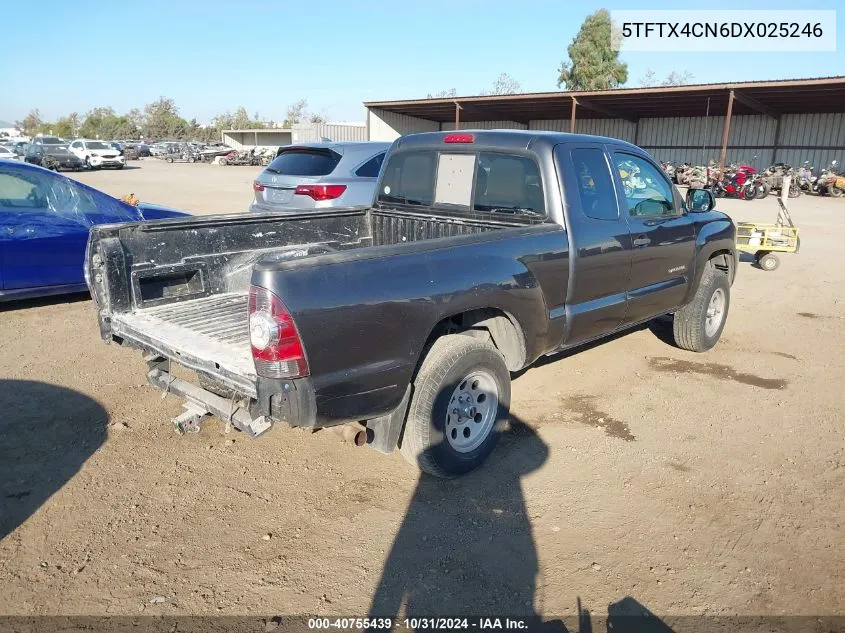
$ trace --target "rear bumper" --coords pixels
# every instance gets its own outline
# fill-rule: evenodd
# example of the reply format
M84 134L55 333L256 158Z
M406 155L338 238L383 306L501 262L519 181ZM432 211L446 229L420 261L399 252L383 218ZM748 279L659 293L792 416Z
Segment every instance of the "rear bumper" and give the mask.
M205 411L253 437L262 433L270 427L273 422L284 422L293 426L315 427L316 413L314 391L309 378L292 381L266 381L260 378L257 386L258 398L245 400L237 398L224 398L190 382L176 377L170 372L169 362L160 356L148 360L149 370L146 377L150 384L164 391L179 396L195 410Z

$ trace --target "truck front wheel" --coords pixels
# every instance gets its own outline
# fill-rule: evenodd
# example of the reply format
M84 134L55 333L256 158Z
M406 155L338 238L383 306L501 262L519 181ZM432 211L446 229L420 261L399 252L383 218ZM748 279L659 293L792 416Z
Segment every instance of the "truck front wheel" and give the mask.
M681 348L690 351L701 352L711 349L718 341L725 325L730 303L730 283L727 275L708 262L693 300L674 314L673 325L674 342Z
M459 334L443 336L435 341L425 358L414 382L414 389L400 446L400 450L406 460L432 475L445 478L458 476L477 468L489 455L498 441L502 425L508 417L510 397L510 375L503 357L491 343L469 336Z

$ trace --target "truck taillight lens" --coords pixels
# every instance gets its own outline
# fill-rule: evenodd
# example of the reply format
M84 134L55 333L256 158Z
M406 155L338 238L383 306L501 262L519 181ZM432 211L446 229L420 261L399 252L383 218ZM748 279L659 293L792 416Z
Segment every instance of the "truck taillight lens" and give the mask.
M262 287L251 286L249 296L249 332L252 354L258 375L267 378L297 378L307 376L309 372L308 364L298 332L290 314L280 299L270 291Z
M346 191L346 185L330 185L316 184L314 185L301 185L297 186L294 192L295 195L306 195L317 201L337 199Z

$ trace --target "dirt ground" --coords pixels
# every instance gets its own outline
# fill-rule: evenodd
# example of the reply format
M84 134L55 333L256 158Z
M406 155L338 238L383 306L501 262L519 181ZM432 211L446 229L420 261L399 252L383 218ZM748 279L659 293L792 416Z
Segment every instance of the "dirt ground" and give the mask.
M785 256L776 272L763 272L744 261L738 273L723 339L713 351L699 355L675 349L647 328L540 363L514 380L512 410L517 421L483 469L453 482L421 477L400 458L345 444L335 434L276 428L256 441L231 433L214 419L198 435L179 437L169 422L181 409L179 402L146 385L141 354L101 343L91 302L84 295L0 306L0 613L7 614L388 614L478 613L572 615L577 604L601 617L618 604L639 604L657 614L845 614L845 443L843 439L845 367L845 248L845 201L805 196L790 203L803 236L800 256ZM123 171L83 173L78 178L105 191L200 212L245 210L258 169L163 163L146 159ZM763 201L725 201L719 206L739 220L774 220L778 206L774 198Z

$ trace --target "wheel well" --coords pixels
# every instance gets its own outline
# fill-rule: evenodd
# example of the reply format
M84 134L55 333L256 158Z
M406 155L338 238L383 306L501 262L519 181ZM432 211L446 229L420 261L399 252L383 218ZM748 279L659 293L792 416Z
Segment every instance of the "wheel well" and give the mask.
M727 275L730 281L732 282L735 274L735 264L736 266L734 255L729 251L724 250L713 253L707 263L710 264L720 271Z
M517 371L525 366L526 354L524 336L521 328L513 317L501 310L493 308L485 308L467 311L446 317L435 325L425 343L418 365L436 339L442 336L452 334L463 334L488 340L501 352L510 371Z

